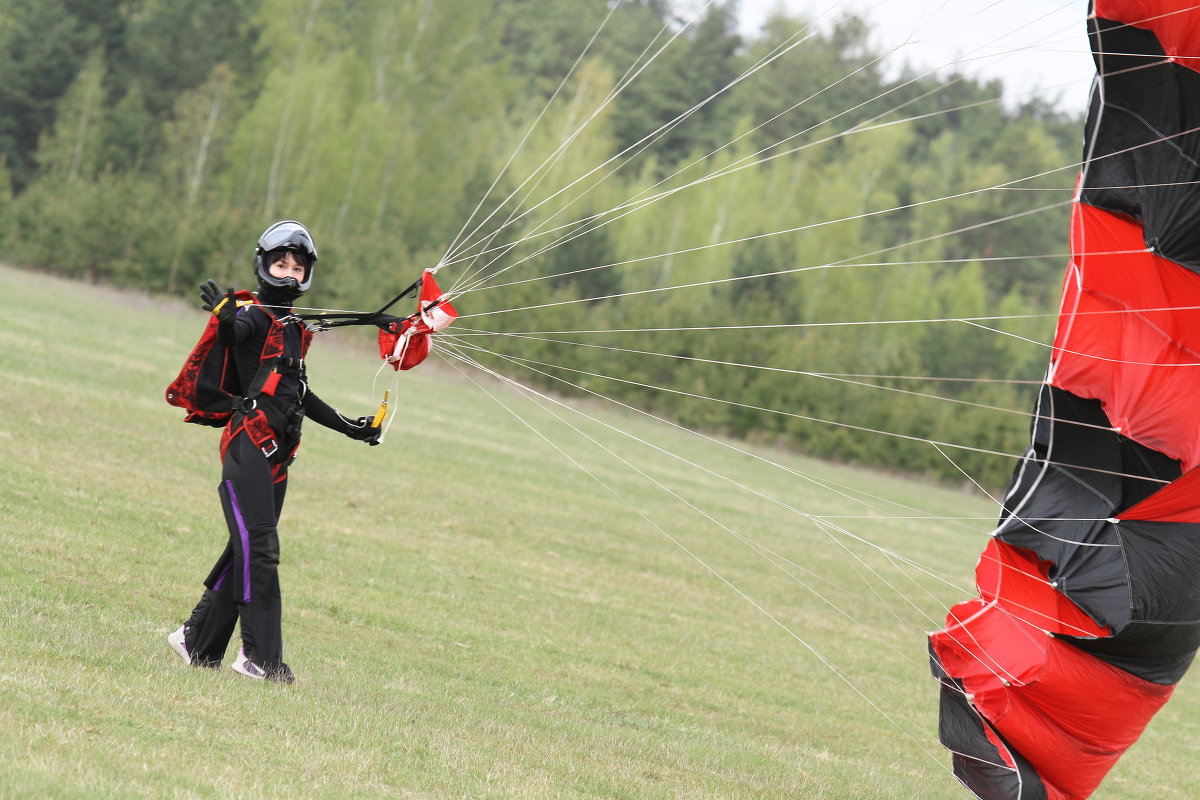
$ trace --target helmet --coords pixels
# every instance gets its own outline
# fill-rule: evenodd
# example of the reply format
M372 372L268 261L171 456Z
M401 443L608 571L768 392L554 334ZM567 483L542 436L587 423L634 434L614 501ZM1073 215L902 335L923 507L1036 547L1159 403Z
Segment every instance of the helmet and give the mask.
M290 288L299 293L306 291L311 285L317 253L311 234L305 226L293 220L283 220L270 225L258 239L254 261L255 273L260 284L277 288ZM298 284L294 278L279 278L270 274L269 266L276 259L271 257L274 251L291 251L297 254L306 266L304 279Z

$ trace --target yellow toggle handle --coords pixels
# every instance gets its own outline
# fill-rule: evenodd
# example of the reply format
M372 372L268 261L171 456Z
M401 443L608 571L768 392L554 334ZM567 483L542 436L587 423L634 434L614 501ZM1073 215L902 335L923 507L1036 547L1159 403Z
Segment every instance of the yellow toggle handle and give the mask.
M211 314L215 316L219 315L220 311L228 301L229 297L225 297L212 309ZM254 304L254 300L239 300L235 301L237 306L239 308Z
M376 414L371 422L371 427L380 427L387 416L388 404L388 399L390 390L385 390L383 401L382 401Z

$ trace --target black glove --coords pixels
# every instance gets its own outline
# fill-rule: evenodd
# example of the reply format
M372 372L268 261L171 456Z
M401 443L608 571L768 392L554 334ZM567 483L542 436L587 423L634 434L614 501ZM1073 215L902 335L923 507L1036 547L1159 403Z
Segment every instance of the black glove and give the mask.
M379 445L382 432L382 426L371 426L372 417L360 417L355 420L344 419L347 425L346 435L352 439L366 442L372 446Z
M237 315L237 307L236 293L233 287L229 287L224 295L222 295L215 281L210 279L200 285L200 295L203 309L214 313L223 321Z

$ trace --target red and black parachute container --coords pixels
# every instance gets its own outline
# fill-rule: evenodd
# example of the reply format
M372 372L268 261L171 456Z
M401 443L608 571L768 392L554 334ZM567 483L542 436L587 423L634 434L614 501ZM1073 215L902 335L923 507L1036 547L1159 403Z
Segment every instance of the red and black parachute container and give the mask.
M976 568L979 597L954 606L943 629L929 637L933 674L941 681L941 740L953 755L955 774L979 797L988 800L1072 800L1089 796L1166 700L1200 648L1200 311L1200 3L1189 0L1095 0L1087 23L1097 71L1086 128L1083 165L1072 219L1071 248L1051 363L1035 409L1031 445L1015 471L994 536Z

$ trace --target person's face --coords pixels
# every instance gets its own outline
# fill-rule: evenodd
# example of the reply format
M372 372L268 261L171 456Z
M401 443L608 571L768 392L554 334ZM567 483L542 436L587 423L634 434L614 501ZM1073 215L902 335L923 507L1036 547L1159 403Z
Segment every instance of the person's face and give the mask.
M280 279L293 278L297 283L301 283L305 276L306 268L303 262L297 258L293 252L289 251L284 253L283 257L273 262L269 267L269 272L272 276Z

